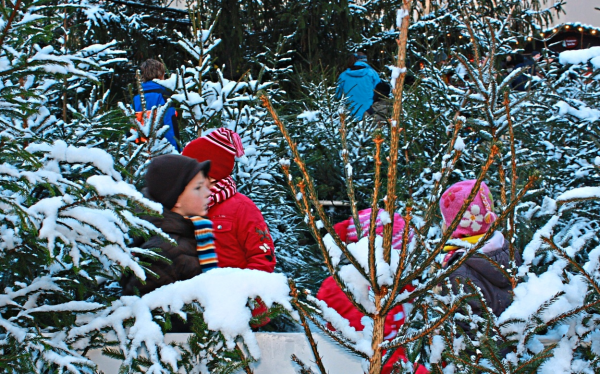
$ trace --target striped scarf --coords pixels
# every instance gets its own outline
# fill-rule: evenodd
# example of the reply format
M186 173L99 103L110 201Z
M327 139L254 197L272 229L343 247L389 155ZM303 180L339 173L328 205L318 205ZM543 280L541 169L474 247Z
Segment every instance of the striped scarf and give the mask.
M218 267L217 255L215 251L214 238L212 221L199 216L186 217L191 220L194 226L197 245L197 253L200 265L203 273Z
M231 176L220 180L211 188L211 195L209 196L208 209L217 204L226 200L236 194L237 190L236 184Z

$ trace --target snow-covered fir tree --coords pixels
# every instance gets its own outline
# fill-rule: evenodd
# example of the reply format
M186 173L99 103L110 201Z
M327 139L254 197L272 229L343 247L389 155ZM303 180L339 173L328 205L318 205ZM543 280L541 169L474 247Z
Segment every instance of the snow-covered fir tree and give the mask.
M269 307L275 302L290 312L287 279L282 275L265 273L256 278L235 272L215 273L216 278L196 279L145 297L120 297L119 279L124 272L132 272L141 280L155 276L138 257L160 259L160 253L129 246L133 237L163 234L138 215L143 214L160 214L163 207L141 196L132 183L138 183L149 158L173 150L161 136L163 114L167 105L149 111L150 118L140 122L127 106L107 108L108 91L101 94L98 85L101 76L110 73L109 64L124 62L114 43L85 45L80 49L66 48L65 38L51 39L52 32L62 32L65 18L53 17L64 9L80 8L67 4L44 6L34 2L17 2L11 13L2 15L3 34L0 43L2 71L0 130L2 146L1 152L0 279L0 349L4 358L0 364L5 372L57 372L90 373L96 365L84 356L88 349L103 347L110 356L123 358L123 370L138 372L172 372L183 366L189 371L231 370L260 355L248 323L251 317L247 301L260 295ZM172 318L187 318L193 323L194 336L180 349L164 341L164 331L168 331ZM228 289L241 280L249 287L236 295L219 289L219 284ZM244 353L235 344L245 340ZM244 321L232 328L231 321ZM224 304L220 298L229 296Z

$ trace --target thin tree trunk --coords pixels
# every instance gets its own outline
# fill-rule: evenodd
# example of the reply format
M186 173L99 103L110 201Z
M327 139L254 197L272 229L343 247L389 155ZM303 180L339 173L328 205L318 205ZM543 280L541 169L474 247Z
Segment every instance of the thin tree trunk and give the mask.
M373 354L370 360L369 374L380 374L382 369L382 358L383 356L381 347L380 347L384 340L384 328L386 315L380 312L381 308L381 300L387 291L384 287L379 292L375 294L375 304L378 308L377 313L373 317L373 327L372 346Z

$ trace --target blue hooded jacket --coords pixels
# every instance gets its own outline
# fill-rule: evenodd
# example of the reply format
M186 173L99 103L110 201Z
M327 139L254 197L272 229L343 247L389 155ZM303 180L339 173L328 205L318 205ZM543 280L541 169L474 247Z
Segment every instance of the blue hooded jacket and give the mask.
M156 82L150 81L142 83L142 88L144 92L144 97L146 101L146 110L150 110L154 107L157 107L166 103L164 95L167 94L167 89ZM168 131L163 135L174 147L177 151L181 151L177 143L176 138L176 133L178 133L178 129L176 129L176 111L174 107L169 107L166 112L164 117L163 124L169 126ZM133 107L136 112L142 112L140 94L133 97Z
M361 61L357 61L352 68L349 68L340 74L338 81L338 88L337 92L338 96L344 95L348 98L348 102L352 113L358 120L362 119L365 111L371 107L373 103L374 91L375 87L381 80L375 70L365 62Z

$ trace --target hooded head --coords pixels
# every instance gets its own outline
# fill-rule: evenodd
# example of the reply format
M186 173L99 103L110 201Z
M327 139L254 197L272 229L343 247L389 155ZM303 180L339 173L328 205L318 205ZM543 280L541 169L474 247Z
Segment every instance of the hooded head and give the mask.
M473 200L463 215L457 228L452 234L452 238L460 238L478 235L485 233L497 217L493 210L493 199L490 190L486 184L482 182L478 192ZM475 184L476 180L465 180L457 183L448 188L443 194L440 200L440 208L443 218L444 230L452 223L461 208L463 204L470 194Z
M392 248L399 250L401 249L405 224L404 219L399 214L395 213L394 216L394 222L392 240ZM369 208L358 212L363 235L362 233L361 238L369 234L371 209ZM349 218L345 234L345 241L350 242L358 242L359 240L354 222L352 218ZM387 219L383 217L389 217L383 209L380 209L376 219L376 235L383 236L383 230ZM409 234L409 242L412 238L412 230ZM336 228L336 232L340 234L337 227Z
M220 180L229 176L233 171L235 161L235 157L240 157L244 155L244 150L241 139L237 133L226 128L219 128L207 135L192 141L182 150L182 155L193 158L200 162L211 160L211 167L208 176L213 179Z
M190 181L200 172L205 176L209 174L211 161L199 162L191 158L179 155L170 154L156 157L149 164L145 177L147 190L151 198L160 203L167 209L171 210L177 202L179 197L183 192Z

